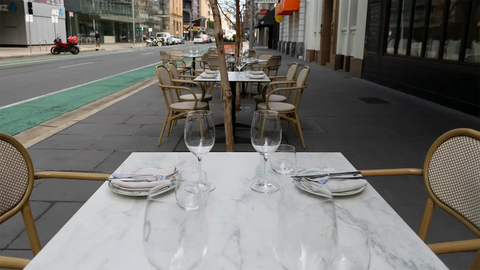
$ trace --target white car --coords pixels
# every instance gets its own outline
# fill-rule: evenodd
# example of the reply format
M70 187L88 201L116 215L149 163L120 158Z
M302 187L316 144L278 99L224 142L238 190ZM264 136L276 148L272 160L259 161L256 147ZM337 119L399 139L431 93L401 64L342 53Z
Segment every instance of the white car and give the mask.
M173 37L174 41L174 44L184 44L185 42L185 40L181 37L175 36Z
M213 44L216 40L214 36L210 36L211 41Z
M200 43L204 43L204 38L202 36L198 35L199 36L194 37L194 44Z

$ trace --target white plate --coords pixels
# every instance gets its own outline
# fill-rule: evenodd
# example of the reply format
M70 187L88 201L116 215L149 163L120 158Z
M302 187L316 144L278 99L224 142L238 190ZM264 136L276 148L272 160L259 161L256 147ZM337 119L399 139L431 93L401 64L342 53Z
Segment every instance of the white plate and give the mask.
M366 186L361 187L361 188L348 191L340 192L332 192L332 196L338 197L343 196L348 196L357 194L362 192L365 190ZM315 195L321 195L323 196L325 194L320 194L306 188L305 188L297 182L295 182L295 185L302 190Z
M249 75L248 78L255 79L261 79L265 77L265 75Z
M265 75L263 71L250 71L250 74L253 75Z
M298 172L296 175L307 175L322 174L326 173L343 172L346 170L341 170L334 168L312 168L310 169L306 169ZM334 196L348 196L360 193L364 191L366 187L367 186L364 186L357 189L339 192L332 192L333 197ZM301 189L312 194L316 195L320 195L313 191L305 188L301 185L298 184L298 182L295 182L296 186Z
M205 73L208 74L216 74L214 75L218 74L218 71L214 70L206 70Z
M122 195L128 196L137 197L147 196L149 192L150 189L129 189L119 188L111 184L111 182L108 182L108 186L112 192ZM171 183L169 186L165 187L165 188L162 192L157 194L162 194L167 192L175 188L175 183Z
M208 78L212 79L217 77L217 74L210 74L204 73L200 76L203 78Z

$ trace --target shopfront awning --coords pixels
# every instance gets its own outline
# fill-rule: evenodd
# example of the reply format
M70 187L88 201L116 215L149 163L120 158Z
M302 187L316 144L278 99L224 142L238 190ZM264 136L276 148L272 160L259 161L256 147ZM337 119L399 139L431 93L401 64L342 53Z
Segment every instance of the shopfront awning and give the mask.
M300 0L283 0L277 5L276 10L276 15L289 15L293 14L294 11L298 11L300 8Z
M272 26L276 23L275 18L275 13L272 9L272 11L269 11L267 15L265 15L262 19L258 21L257 26L256 24L255 28L259 28Z

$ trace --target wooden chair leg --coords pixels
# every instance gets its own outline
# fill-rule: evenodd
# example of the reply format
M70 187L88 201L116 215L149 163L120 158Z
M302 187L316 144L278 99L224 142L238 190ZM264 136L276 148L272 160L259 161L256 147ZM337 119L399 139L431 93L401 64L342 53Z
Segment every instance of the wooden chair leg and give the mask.
M429 227L431 219L433 214L434 206L435 205L432 199L428 197L427 202L425 208L424 214L422 220L419 232L419 237L425 242Z
M170 122L168 130L167 136L168 138L170 134L173 130L174 124L173 126L174 120L170 121Z
M479 270L480 268L480 250L478 250L476 255L472 264L470 270Z
M249 89L249 94L248 98L250 99L251 98L251 94L253 89L253 83L251 83Z
M301 129L300 121L298 117L298 115L295 111L294 116L296 121L295 123L297 127L299 136L300 136L302 143L302 145L304 149L306 148L305 145L303 134L302 130Z
M165 119L163 124L161 133L157 147L159 147L161 143L165 130L167 122L170 122L168 121L169 117L169 113L167 113L167 115Z
M27 234L32 250L33 256L36 256L41 249L41 247L36 228L34 220L32 214L30 206L28 201L27 201L21 210Z

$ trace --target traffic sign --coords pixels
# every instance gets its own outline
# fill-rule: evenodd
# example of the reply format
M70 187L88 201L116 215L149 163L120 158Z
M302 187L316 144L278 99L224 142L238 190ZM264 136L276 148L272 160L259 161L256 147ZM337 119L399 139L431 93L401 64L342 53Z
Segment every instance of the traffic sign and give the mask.
M58 16L51 16L52 23L57 24L58 22Z
M74 17L74 12L70 11L69 13L69 17Z
M268 9L261 9L260 11L260 15L267 15L268 13Z

